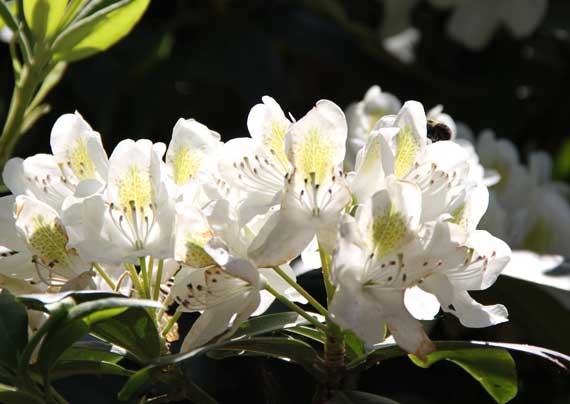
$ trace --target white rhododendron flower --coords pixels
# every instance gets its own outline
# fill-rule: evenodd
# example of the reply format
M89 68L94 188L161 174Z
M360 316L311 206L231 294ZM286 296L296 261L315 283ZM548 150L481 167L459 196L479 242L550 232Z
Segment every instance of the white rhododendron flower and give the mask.
M219 167L220 175L232 186L241 191L244 195L239 204L241 222L246 223L258 215L265 215L271 207L278 205L280 201L284 184L285 175L290 171L290 165L285 152L284 140L286 132L291 124L278 104L273 98L265 96L262 103L255 105L251 110L248 117L247 124L251 138L237 138L230 140L224 145L223 154L219 161Z
M447 24L447 31L450 37L464 45L469 49L477 51L483 49L489 42L498 28L503 25L514 37L519 38L527 37L535 31L544 17L548 4L548 0L430 0L436 7L447 8L455 8Z
M252 237L238 225L238 221L226 201L220 200L213 202L202 211L185 202L177 204L177 216L175 251L175 259L183 265L175 278L172 290L175 301L180 305L178 310L187 312L204 311L183 342L182 350L187 351L195 348L220 335L229 336L251 315L263 314L276 297L263 290L265 283L269 283L277 291L291 300L305 303L307 302L270 268L258 268L246 256L247 247ZM293 279L295 278L292 270L287 264L281 268Z
M341 168L343 163L347 130L345 117L341 109L330 101L322 100L301 119L290 126L285 135L285 147L286 155L293 168L286 176L280 208L268 219L249 251L250 257L261 267L277 265L287 262L299 255L315 236L326 251L331 251L335 243L340 213L350 201L350 194L344 180L344 174Z
M203 189L196 189L210 186L216 182L218 155L221 151L222 143L219 133L212 131L202 124L192 119L179 119L174 127L171 140L166 153L166 170L167 178L172 184L172 198L187 192L191 193L193 197L202 200L208 200Z
M174 202L168 193L165 180L165 168L162 160L165 150L164 143L154 143L145 139L135 141L128 139L120 142L110 157L106 189L102 193L98 193L82 198L70 199L64 208L64 222L71 230L73 237L69 242L84 256L93 261L114 264L125 262L138 262L138 258L151 255L157 258L168 258L171 253L172 243L172 225L174 218Z
M6 164L3 171L3 180L10 191L17 196L23 194L33 196L42 201L47 203L57 210L61 209L64 200L75 192L79 183L84 180L91 180L102 187L106 180L108 163L107 156L102 144L100 134L92 130L88 123L84 121L78 112L74 114L64 114L57 120L52 129L50 142L53 155L47 154L39 154L25 159L17 158L10 159Z
M57 211L50 206L32 197L21 195L15 198L11 196L2 197L2 227L6 232L2 241L3 245L9 249L3 254L7 257L0 259L0 270L3 275L28 282L34 285L43 284L50 288L84 289L88 287L92 279L91 265L85 262L74 249L68 246L68 236ZM6 217L6 210L11 209L13 213L13 221Z
M378 120L384 116L397 113L401 107L401 103L398 98L389 93L383 92L379 86L372 86L367 91L362 101L350 105L346 110L346 117L348 124L347 151L347 155L345 159L345 167L349 169L353 168L355 163L357 152L366 144L371 132Z
M482 306L469 296L468 291L485 289L492 284L508 261L510 252L506 244L483 231L468 231L467 227L444 221L421 222L422 198L420 189L412 183L389 179L386 188L373 195L371 200L357 209L355 220L349 216L344 217L339 241L335 250L332 269L333 281L337 287L330 309L333 317L341 326L352 329L369 345L384 341L384 323L394 336L398 344L411 353L423 357L434 349L418 321L412 315L418 308L405 306L404 297L407 290L416 286L424 291L435 295L444 311L454 313L464 325L472 327L483 327L506 321L507 311L502 305Z

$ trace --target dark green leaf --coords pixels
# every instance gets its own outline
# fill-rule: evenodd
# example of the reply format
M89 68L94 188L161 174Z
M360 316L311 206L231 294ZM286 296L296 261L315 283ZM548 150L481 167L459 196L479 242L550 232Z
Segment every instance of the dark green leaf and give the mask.
M14 387L2 384L0 384L0 402L7 404L45 404L42 399L29 393L19 390Z
M284 312L273 314L263 315L256 317L250 319L241 324L237 331L232 336L232 340L238 339L245 336L250 337L265 334L274 331L280 330L298 325L308 323L305 319L296 313L292 312Z
M295 327L289 328L285 331L296 334L301 335L310 339L324 344L326 340L326 335L320 330L307 326L302 325Z
M443 360L447 360L458 365L471 375L474 379L478 381L493 398L497 403L502 404L506 403L516 396L517 392L517 382L516 367L512 356L505 349L489 348L472 348L448 350L439 350L428 355L426 362L422 361L416 357L410 354L410 359L417 365L424 368L428 368L433 364Z
M334 397L327 402L327 404L398 404L398 402L388 398L364 392L360 391L340 391L336 393Z
M122 388L118 394L119 400L124 401L130 400L131 398L135 397L151 382L154 369L152 366L148 366L133 374L127 381Z
M144 361L153 359L160 355L160 337L154 321L146 310L140 307L133 307L125 312L107 320L98 322L91 327L91 333L108 342L114 344L123 348L130 352L140 360Z
M28 320L25 306L17 302L12 294L5 290L0 293L0 364L4 365L8 368L15 369L18 365L18 358L23 351L28 340Z
M0 30L6 25L13 31L18 31L17 22L15 18L16 6L15 1L8 2L0 1Z
M66 350L60 358L60 361L102 361L116 363L125 357L127 353L124 349L107 343L96 341L80 341L73 344L73 346Z
M50 378L53 380L61 379L72 376L79 375L106 375L123 376L127 377L132 375L133 371L128 370L115 363L103 361L88 361L76 360L70 361L64 360L60 360L54 368L50 372Z
M47 335L38 355L38 363L42 369L47 370L54 366L59 357L75 342L85 335L98 323L106 321L124 313L129 307L143 310L142 307L153 307L162 308L160 304L154 301L122 298L105 298L103 299L86 302L73 307L69 310L66 323L60 326L54 331Z
M74 343L89 332L89 325L82 319L76 319L72 321L67 321L61 324L46 336L44 341L41 346L38 356L37 363L42 369L47 370L54 366L59 357Z
M129 33L145 12L150 0L122 0L108 6L81 20L64 31L54 44L54 60L59 61L73 61L87 57L107 49L113 45Z
M302 366L315 377L320 378L322 375L315 365L318 360L318 354L311 346L304 342L292 338L274 337L256 337L256 338L236 340L224 341L204 346L189 352L178 354L165 356L153 361L158 366L181 362L205 353L210 350L233 351L238 352L245 351L249 354L257 354L282 359L287 359Z

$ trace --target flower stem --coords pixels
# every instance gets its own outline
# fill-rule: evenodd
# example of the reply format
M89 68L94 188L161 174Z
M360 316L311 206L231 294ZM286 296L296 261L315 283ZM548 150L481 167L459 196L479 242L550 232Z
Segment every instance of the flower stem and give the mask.
M164 337L169 333L172 328L176 323L180 317L182 313L181 311L176 311L175 313L168 322L164 328L162 332L162 336L164 336Z
M328 312L326 308L325 308L312 296L294 280L285 273L282 269L277 266L274 266L273 269L292 287L300 294L307 299L308 302L322 315L326 317L328 316Z
M323 276L327 297L327 301L328 305L330 305L332 298L334 294L334 287L331 282L330 275L330 256L327 254L325 252L321 245L319 245L319 253L321 261Z
M126 269L129 273L134 286L137 291L141 297L144 297L144 293L143 286L140 281L137 271L133 264L124 264Z
M156 275L155 285L153 293L153 299L158 301L159 299L160 292L160 288L163 270L164 262L163 258L162 260L161 258L158 262L157 274Z
M139 263L141 272L141 276L143 281L144 296L148 298L150 298L150 284L147 270L146 259L145 257L139 257Z
M93 267L96 271L107 284L112 290L116 290L116 286L112 279L111 279L103 268L97 263L93 263Z
M269 284L265 284L265 289L276 297L276 299L285 305L290 309L294 311L311 323L317 328L321 330L326 332L327 328L317 320L304 310L292 302L269 285Z

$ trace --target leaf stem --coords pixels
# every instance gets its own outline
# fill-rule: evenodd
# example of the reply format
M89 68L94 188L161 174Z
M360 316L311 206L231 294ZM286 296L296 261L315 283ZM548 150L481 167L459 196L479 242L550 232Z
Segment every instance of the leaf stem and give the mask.
M286 274L280 267L274 265L273 269L292 287L300 294L323 316L328 317L328 310L324 307L311 295L293 279Z
M92 263L93 267L96 271L107 284L112 290L116 290L116 285L103 268L97 263Z
M327 328L317 320L304 310L292 302L273 288L266 282L265 289L275 296L277 300L278 300L285 305L290 309L294 311L300 315L312 324L317 328L325 332L326 332Z
M137 291L141 297L144 297L144 291L143 286L140 281L138 274L134 265L133 264L125 263L125 267L129 273L134 286Z
M163 270L164 262L163 258L158 261L157 273L156 276L155 285L153 293L153 299L158 301L159 300L160 292L160 288Z
M141 276L143 281L144 298L150 298L150 284L147 269L146 258L144 257L139 257L139 263L141 272Z
M324 250L319 243L319 253L321 261L323 276L324 283L327 296L327 304L330 305L334 294L334 287L330 279L330 257Z
M162 336L164 337L169 333L172 328L176 323L180 317L182 313L182 311L176 311L175 313L168 322L164 328L162 332Z

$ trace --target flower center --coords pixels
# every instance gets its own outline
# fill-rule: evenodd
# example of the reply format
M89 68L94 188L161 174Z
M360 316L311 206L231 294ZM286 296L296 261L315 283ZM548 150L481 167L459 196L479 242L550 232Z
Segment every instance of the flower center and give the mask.
M59 224L46 222L43 216L38 215L33 220L33 225L34 229L28 240L29 246L38 254L39 258L43 264L51 268L56 265L60 265L67 269L71 266L69 260L68 251L66 247L68 241L68 237L64 230Z
M84 138L79 137L76 141L75 146L68 151L68 160L67 164L79 180L90 179L95 178L96 174L93 162L89 156Z

